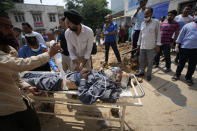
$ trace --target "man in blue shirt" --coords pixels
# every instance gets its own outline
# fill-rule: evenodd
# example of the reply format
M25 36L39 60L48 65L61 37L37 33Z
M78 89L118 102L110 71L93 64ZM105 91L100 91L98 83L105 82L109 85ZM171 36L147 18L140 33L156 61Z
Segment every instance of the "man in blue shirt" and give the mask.
M18 53L20 58L27 58L32 56L36 56L43 53L48 51L48 49L45 45L41 43L39 44L37 40L35 35L27 35L26 33L25 37L27 41L27 45L24 45L24 46L20 48ZM51 71L50 66L52 69L52 70L57 72L58 70L57 66L55 64L54 60L51 58L49 62L37 68L33 69L33 71Z
M114 52L119 63L121 63L121 59L120 54L117 47L116 40L117 28L117 24L114 22L112 22L112 15L110 14L108 14L106 18L106 22L107 22L103 27L103 32L102 32L105 37L105 64L104 64L105 66L108 62L109 49L110 47L111 46Z
M133 37L133 43L132 50L133 50L137 48L137 44L141 28L141 25L144 20L144 12L146 8L146 3L147 5L148 0L140 0L140 5L137 9L137 10L134 15L132 19L132 22L135 18L135 23ZM132 51L132 55L131 58L133 58L135 53L135 51Z
M197 8L196 6L194 13L194 21L187 24L183 27L180 33L176 42L179 46L179 43L181 47L179 51L178 45L177 47L176 45L176 52L180 52L180 56L179 64L178 65L176 70L176 74L171 79L175 81L181 78L180 77L182 71L184 67L186 62L188 61L188 68L187 73L185 77L186 81L189 86L193 85L192 76L194 74L197 63L197 36Z

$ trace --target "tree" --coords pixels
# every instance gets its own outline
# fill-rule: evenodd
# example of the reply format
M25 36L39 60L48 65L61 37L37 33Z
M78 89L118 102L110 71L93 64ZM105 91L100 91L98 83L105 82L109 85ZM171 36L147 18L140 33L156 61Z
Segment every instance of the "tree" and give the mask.
M82 1L80 0L66 0L66 5L65 5L68 10L70 9L74 9L80 11L80 10L82 6Z
M6 10L10 9L14 7L14 3L10 0L0 0L0 11L8 11Z
M95 31L96 27L98 26L102 27L105 21L105 18L104 18L107 14L111 13L111 9L110 11L107 7L108 3L106 0L74 0L67 0L67 1L66 5L67 9L76 9L83 17L83 23L91 28Z

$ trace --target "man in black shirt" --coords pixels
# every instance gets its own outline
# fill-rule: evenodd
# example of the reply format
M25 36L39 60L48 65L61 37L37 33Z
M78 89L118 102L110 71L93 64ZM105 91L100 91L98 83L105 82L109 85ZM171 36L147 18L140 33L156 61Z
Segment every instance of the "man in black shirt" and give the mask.
M60 44L62 49L63 49L62 56L62 60L63 70L65 71L69 69L70 69L70 62L69 53L67 47L67 42L65 36L65 32L68 27L67 26L64 21L65 21L65 17L62 17L60 20L60 27L61 27L59 35Z

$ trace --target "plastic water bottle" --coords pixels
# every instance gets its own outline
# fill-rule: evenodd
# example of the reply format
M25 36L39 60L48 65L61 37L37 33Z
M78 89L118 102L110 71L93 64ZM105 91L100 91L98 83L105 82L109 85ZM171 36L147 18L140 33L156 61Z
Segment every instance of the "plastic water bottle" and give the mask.
M62 64L62 54L61 53L57 53L54 57L57 65L60 72L60 75L63 81L63 90L68 90L67 86L66 85L65 75ZM57 43L53 40L51 41L50 42L50 47L55 43Z

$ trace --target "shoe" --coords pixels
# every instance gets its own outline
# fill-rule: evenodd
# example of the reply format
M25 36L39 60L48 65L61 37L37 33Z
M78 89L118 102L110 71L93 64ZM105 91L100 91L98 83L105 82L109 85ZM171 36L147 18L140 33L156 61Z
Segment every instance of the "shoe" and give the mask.
M152 77L151 79L151 76L147 76L147 81L151 81Z
M168 68L163 72L167 73L172 71L170 70L172 69Z
M192 86L194 84L192 79L187 79L186 82L188 86Z
M171 78L173 80L171 81L176 81L180 79L181 78L175 75Z
M136 76L144 76L144 73L143 72L139 72L134 75Z
M158 65L154 65L153 68L158 68L159 66Z

